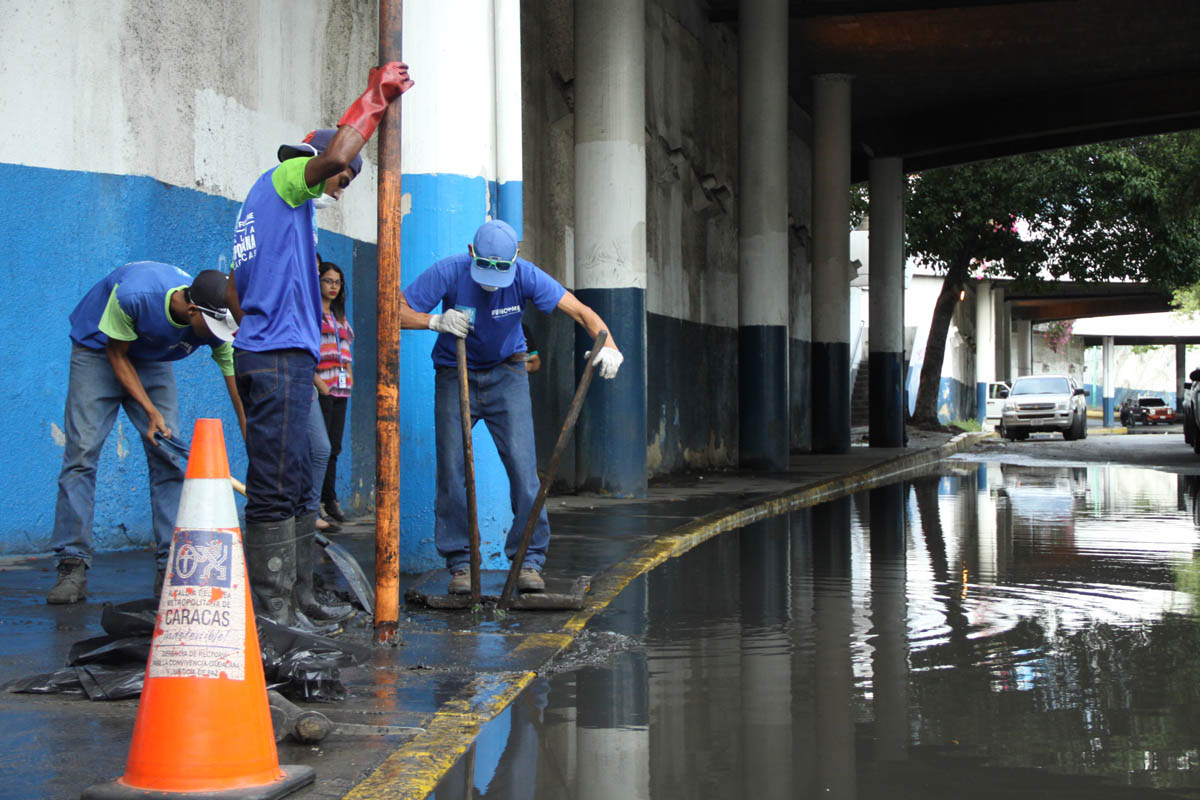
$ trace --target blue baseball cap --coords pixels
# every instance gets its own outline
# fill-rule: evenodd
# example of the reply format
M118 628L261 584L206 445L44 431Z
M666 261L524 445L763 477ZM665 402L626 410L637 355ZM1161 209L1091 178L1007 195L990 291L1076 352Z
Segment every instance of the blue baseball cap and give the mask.
M479 284L490 287L505 288L513 283L516 273L515 261L518 248L518 236L509 224L501 220L491 220L486 222L477 229L472 245L474 256L471 263L471 277ZM494 266L480 266L476 259L507 262L507 269L499 269Z
M278 161L282 162L297 157L312 157L324 151L328 146L337 131L333 129L319 129L310 132L300 145L281 145L277 152ZM362 156L358 153L350 164L351 169L356 177L361 172L362 164Z

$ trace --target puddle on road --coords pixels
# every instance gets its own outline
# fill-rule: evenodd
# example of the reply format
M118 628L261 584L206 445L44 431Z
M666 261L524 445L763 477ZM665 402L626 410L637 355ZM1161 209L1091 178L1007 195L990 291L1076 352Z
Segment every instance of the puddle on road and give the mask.
M1193 796L1200 792L1200 535L1195 517L1197 479L1155 471L1112 467L1056 467L955 461L934 474L763 522L710 541L634 582L592 626L591 652L536 681L486 729L432 795L439 800L466 798L900 798L972 797L1141 798Z

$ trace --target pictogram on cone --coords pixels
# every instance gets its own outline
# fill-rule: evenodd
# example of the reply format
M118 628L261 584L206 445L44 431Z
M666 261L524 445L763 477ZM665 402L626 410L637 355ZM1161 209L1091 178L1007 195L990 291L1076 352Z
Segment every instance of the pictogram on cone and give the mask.
M280 798L314 781L312 767L279 765L237 514L220 419L198 419L196 423L159 610L125 773L117 780L87 788L82 800L141 798Z

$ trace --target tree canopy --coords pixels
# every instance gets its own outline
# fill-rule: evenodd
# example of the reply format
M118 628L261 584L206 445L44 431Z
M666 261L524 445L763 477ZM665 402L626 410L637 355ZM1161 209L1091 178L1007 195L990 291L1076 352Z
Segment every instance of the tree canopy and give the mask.
M1011 278L1028 287L1044 283L1044 276L1082 281L1135 280L1177 291L1200 284L1200 130L1056 150L927 171L909 178L906 212L907 251L925 265L946 273L931 325L913 420L936 424L936 400L949 323L959 291L973 273ZM1200 310L1200 287L1190 290Z

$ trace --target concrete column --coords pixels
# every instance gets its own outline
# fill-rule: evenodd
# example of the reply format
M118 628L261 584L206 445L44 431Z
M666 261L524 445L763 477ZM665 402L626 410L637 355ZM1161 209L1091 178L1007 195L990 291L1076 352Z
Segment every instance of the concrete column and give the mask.
M1104 427L1112 427L1114 420L1114 410L1115 382L1113 372L1113 336L1104 336L1103 341L1103 421Z
M1011 320L1009 309L1005 301L1005 289L1001 287L994 287L992 292L994 301L996 341L995 361L998 379L1012 383Z
M870 274L869 315L870 342L869 365L869 438L871 447L901 447L904 443L903 372L904 350L904 201L905 187L902 160L898 158L881 158L870 161L870 228L869 251Z
M1182 401L1184 393L1184 384L1187 379L1186 358L1187 345L1183 343L1176 343L1175 348L1176 373L1175 404L1176 413L1182 412Z
M886 761L907 761L908 733L908 663L906 577L906 541L904 500L908 486L902 482L870 491L871 597L871 618L875 635L872 660L872 685L874 698L876 758Z
M739 460L743 467L776 471L787 469L789 448L788 289L787 186L788 90L788 0L747 0L740 5L739 22L739 365Z
M1032 330L1032 321L1023 319L1017 321L1017 340L1015 344L1015 348L1017 359L1017 376L1026 376L1032 374L1033 351Z
M645 326L646 258L645 57L645 0L615 0L603 3L580 0L575 5L575 257L576 295L605 319L625 360L616 379L594 381L576 429L577 482L581 488L622 497L645 497L647 481ZM591 336L577 328L575 360L581 373L584 352L592 348Z
M494 57L496 156L495 182L491 189L494 217L508 222L521 238L523 227L523 184L520 7L520 0L492 0L494 4L493 25Z
M987 387L989 383L995 380L995 329L993 314L992 283L988 280L978 281L976 288L975 344L976 376L977 418L982 425L986 416Z
M851 98L850 75L817 75L813 80L813 271L812 282L813 328L812 361L813 453L845 453L850 446L849 339L849 209Z
M410 203L404 213L401 248L401 285L406 286L439 259L465 251L479 225L489 218L504 218L520 233L521 151L520 82L496 71L511 70L515 50L519 74L519 4L513 0L492 0L477 4L482 13L464 16L453 3L404 3L405 56L410 63L438 63L440 67L418 78L423 91L406 94L402 127L402 194ZM434 422L434 376L429 357L437 337L433 331L404 331L400 338L399 389L403 407L399 416L401 463L406 466L400 489L400 571L414 573L445 565L434 544L435 470L412 467L435 463ZM484 569L507 569L502 546L513 516L507 474L486 425L473 429L477 501ZM470 124L442 111L448 107L470 114ZM498 203L498 195L516 199L514 203Z

